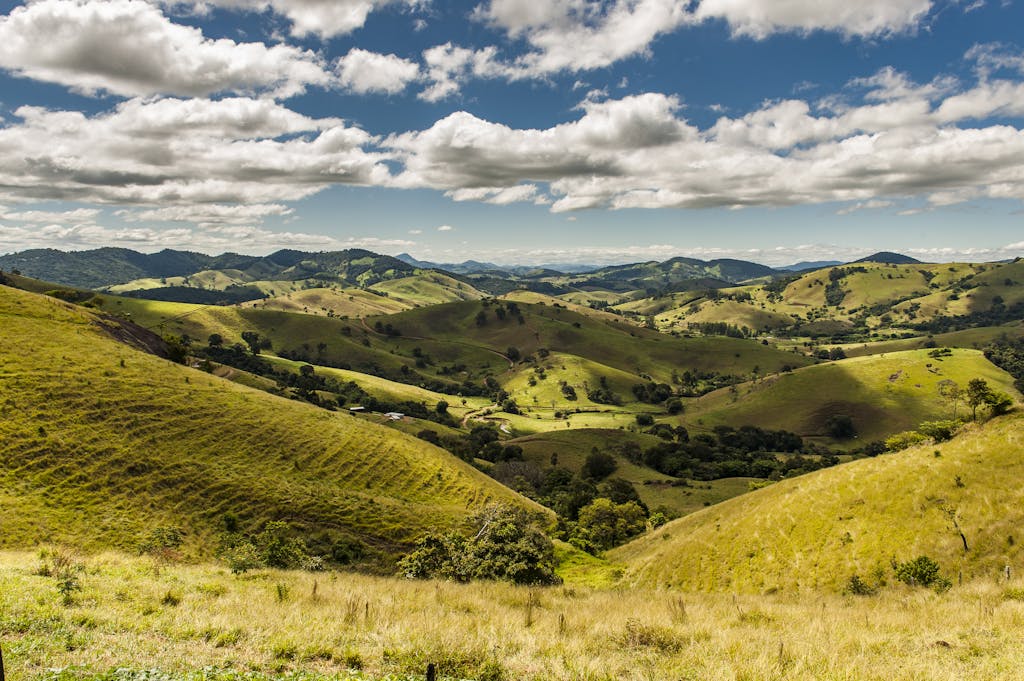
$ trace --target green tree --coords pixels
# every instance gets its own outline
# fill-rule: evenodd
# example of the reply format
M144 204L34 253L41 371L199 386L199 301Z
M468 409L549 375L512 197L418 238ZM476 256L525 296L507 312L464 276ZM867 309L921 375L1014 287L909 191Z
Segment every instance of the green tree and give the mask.
M972 410L972 420L977 420L977 411L978 407L989 402L992 396L992 392L986 381L980 378L976 378L969 381L966 391L966 401Z
M242 339L248 346L253 356L260 354L260 336L257 332L251 331L244 331L241 335Z
M956 382L950 379L944 379L938 383L937 388L940 396L952 406L952 417L955 421L957 417L957 410L958 404L962 396L962 390Z
M580 472L582 478L596 480L601 480L609 476L616 470L618 465L614 456L610 454L594 448L586 458Z
M630 538L643 532L646 526L646 512L634 501L618 504L607 498L598 498L579 510L578 528L582 530L586 539L598 550L606 550L624 542Z
M537 525L536 520L525 510L507 505L487 506L469 519L470 538L454 531L443 534L433 533L426 535L419 540L414 551L403 558L399 564L400 573L409 578L442 578L465 582L478 579L492 579L509 581L518 584L555 584L561 581L554 573L554 545Z

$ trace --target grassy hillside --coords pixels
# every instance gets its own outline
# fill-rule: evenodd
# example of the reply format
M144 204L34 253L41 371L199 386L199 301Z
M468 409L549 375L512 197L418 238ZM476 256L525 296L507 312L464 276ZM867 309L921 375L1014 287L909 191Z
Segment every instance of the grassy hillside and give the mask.
M386 321L408 336L470 343L503 352L510 346L516 347L524 356L544 348L550 351L574 355L636 375L648 375L658 381L669 382L673 372L688 369L742 375L751 373L756 366L763 372L777 371L784 365L800 366L809 363L806 358L746 340L730 338L676 338L620 321L597 320L564 308L537 304L516 304L517 313L507 312L507 306L474 302L464 302L412 310L387 317Z
M351 317L355 318L399 312L413 306L396 299L382 296L361 289L327 288L317 287L278 295L256 303L245 303L244 306L263 309L324 316Z
M153 526L174 525L186 530L192 552L208 554L225 513L237 515L244 530L255 531L267 520L283 520L307 535L362 542L376 558L387 558L428 528L455 524L471 508L495 499L528 503L462 462L421 441L341 413L333 413L250 389L140 352L113 340L117 325L51 298L0 286L0 488L0 540L3 546L27 546L40 542L64 542L88 548L131 547Z
M390 298L401 303L406 307L415 307L440 304L457 301L478 300L485 295L472 286L447 275L432 271L421 271L414 275L373 284L372 289L385 294Z
M747 425L789 430L804 436L825 437L828 417L839 414L851 416L859 436L857 441L846 441L847 445L883 438L893 433L915 428L921 421L952 418L952 407L938 394L938 383L949 378L965 388L971 378L983 378L995 389L1015 394L1012 377L986 360L980 351L956 349L950 356L931 357L931 350L916 350L855 358L813 366L739 386L735 392L725 389L708 394L688 405L684 420L687 426L698 431L718 424ZM961 403L958 415L964 415L965 407Z
M612 557L626 568L624 584L716 591L764 592L777 590L842 589L854 573L873 584L881 578L894 582L890 560L907 561L924 554L939 562L943 575L956 583L962 573L964 579L996 579L1004 565L1019 566L1024 555L1018 541L1024 517L1024 490L1019 483L1024 473L1024 417L1015 414L993 420L941 445L923 445L896 453L861 460L781 482L680 519L612 553ZM956 527L961 529L970 549L966 551Z

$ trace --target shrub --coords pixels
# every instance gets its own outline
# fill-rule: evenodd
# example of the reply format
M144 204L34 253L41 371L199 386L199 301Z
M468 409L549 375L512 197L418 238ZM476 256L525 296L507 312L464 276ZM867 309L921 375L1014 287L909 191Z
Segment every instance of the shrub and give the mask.
M885 440L885 449L892 452L899 451L920 443L924 442L929 438L921 433L914 431L907 431L891 436Z
M417 542L416 549L399 562L399 572L408 578L441 578L463 582L478 579L506 580L518 584L555 584L561 582L554 572L554 548L550 539L539 529L531 516L524 510L501 504L487 507L470 517L471 539L456 532L426 534Z
M896 578L907 584L929 587L930 586L941 592L950 589L951 581L940 576L940 568L937 562L927 556L922 555L910 561L904 562L898 562L893 558L892 565Z
M845 594L861 596L868 596L876 594L876 590L873 588L858 575L854 574L850 578L844 591Z

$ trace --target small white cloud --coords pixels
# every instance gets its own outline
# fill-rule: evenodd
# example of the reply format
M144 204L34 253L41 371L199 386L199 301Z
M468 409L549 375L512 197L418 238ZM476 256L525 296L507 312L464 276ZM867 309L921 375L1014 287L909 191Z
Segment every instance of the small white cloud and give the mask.
M454 231L454 227L453 227L449 225L442 225L437 228L437 231L442 232L447 232Z
M389 94L395 94L405 89L408 84L419 78L420 73L418 64L391 54L380 54L353 47L347 54L338 60L337 69L340 84L351 91L361 94L375 92Z
M407 232L412 235L419 235L423 233L423 229L411 229Z

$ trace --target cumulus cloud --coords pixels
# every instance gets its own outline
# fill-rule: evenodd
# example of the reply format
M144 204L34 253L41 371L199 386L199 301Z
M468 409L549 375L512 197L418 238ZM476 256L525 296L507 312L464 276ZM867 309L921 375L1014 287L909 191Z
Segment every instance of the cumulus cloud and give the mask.
M932 6L931 0L772 0L701 0L697 3L677 0L552 0L548 2L532 2L528 0L490 0L473 11L474 18L502 31L511 39L525 41L529 48L526 53L492 68L489 75L517 79L536 78L563 71L574 72L603 68L627 58L646 55L655 40L684 26L715 20L726 21L734 35L762 39L779 32L835 31L846 36L874 37L914 30L928 14Z
M100 209L85 208L63 211L31 210L10 210L0 205L0 220L36 224L71 224L92 223L101 213Z
M300 199L335 184L386 185L390 174L380 153L365 150L373 144L372 136L337 119L314 119L295 113L271 101L234 98L219 100L128 100L112 111L92 116L77 112L53 111L37 107L21 107L15 111L16 120L0 130L0 189L18 200L66 200L159 206L229 203L256 204Z
M438 233L439 232L447 232L454 231L455 228L449 225L442 225L437 228Z
M162 94L201 96L222 92L269 92L280 98L302 93L308 85L326 85L332 80L315 54L287 45L266 46L262 43L240 43L227 39L211 40L198 29L172 23L151 3L129 0L107 0L103 2L84 2L80 0L37 0L0 18L0 66L20 76L61 84L83 93L108 92L129 97Z
M358 48L354 48L338 60L337 67L339 81L342 86L357 93L362 94L373 92L391 94L402 92L410 82L417 80L420 74L418 64L394 55L386 55L363 50Z
M430 84L418 97L429 102L437 102L452 96L458 92L462 83L472 77L483 77L490 78L508 74L508 68L496 60L497 48L492 46L476 50L456 46L450 42L427 49L423 53L423 58L426 65L426 76Z
M991 80L954 95L946 94L955 85L942 81L919 87L895 72L886 71L860 85L885 92L856 105L831 103L820 111L800 99L772 102L739 118L722 117L713 127L701 130L680 117L678 99L655 93L581 104L582 114L577 120L545 129L516 129L457 111L425 130L392 136L382 143L400 156L405 170L394 180L396 186L442 188L455 200L492 201L496 199L550 201L554 212L603 207L626 208L779 206L840 201L871 208L895 199L924 196L932 205L947 205L982 197L1024 200L1024 132L1012 126L956 127L967 120L1021 110L1021 84ZM546 192L523 189L547 182Z
M217 0L165 0L164 4L175 6L189 6L195 11L204 11L213 6L259 12L270 10L287 18L292 23L291 34L297 37L311 35L327 38L350 33L364 25L370 13L386 6L398 4L413 8L424 3L420 0Z
M200 204L194 205L170 206L156 209L140 210L125 210L117 211L118 217L127 222L173 222L195 224L202 228L216 227L223 225L250 225L258 223L271 216L285 216L293 213L293 209L281 204Z
M894 34L915 28L928 13L932 6L931 0L859 0L852 2L845 0L774 0L767 2L760 0L702 0L694 13L699 20L720 19L728 23L734 34L760 39L781 31L811 32L817 30L835 31L848 36L873 36Z

